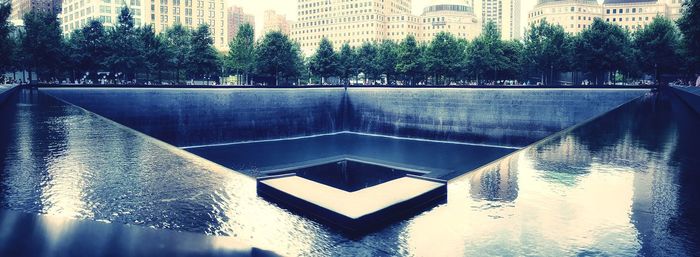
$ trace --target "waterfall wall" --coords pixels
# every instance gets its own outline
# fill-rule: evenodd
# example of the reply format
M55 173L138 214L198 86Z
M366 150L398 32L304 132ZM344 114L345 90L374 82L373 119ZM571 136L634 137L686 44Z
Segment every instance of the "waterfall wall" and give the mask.
M648 89L504 89L434 88L348 88L300 88L278 89L257 88L183 89L146 88L138 89L109 88L41 88L42 91L177 146L187 146L294 137L345 131L414 138L513 146L525 146L558 131L604 113L649 91Z

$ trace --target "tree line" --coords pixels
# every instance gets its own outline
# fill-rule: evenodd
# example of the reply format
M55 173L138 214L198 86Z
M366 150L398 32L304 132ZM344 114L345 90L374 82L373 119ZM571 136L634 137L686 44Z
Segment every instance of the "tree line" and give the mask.
M566 33L563 27L543 21L529 27L522 41L503 41L494 23L487 23L481 35L470 41L457 38L446 32L439 33L428 43L420 44L410 35L399 43L384 41L377 43L366 43L356 49L344 44L335 52L330 41L322 39L318 49L309 61L310 73L322 79L336 76L346 83L363 73L365 83L378 83L407 85L426 84L430 85L497 84L530 81L548 85L561 84L557 79L561 73L568 73L574 84L580 84L586 81L590 84L599 84L638 80L646 75L657 83L667 83L670 78L687 78L698 70L697 31L697 26L685 26L688 14L678 22L682 30L672 21L660 16L633 34L618 25L597 19L579 34Z
M683 16L676 22L658 16L648 25L633 33L618 25L597 19L579 34L567 34L563 27L545 21L529 26L523 40L502 40L495 23L486 23L482 34L472 40L461 39L445 32L438 33L430 42L420 43L411 35L399 42L389 41L367 42L355 48L346 43L336 49L328 39L322 38L316 52L309 58L303 58L298 44L280 32L271 32L255 41L253 26L244 23L230 44L228 53L216 52L207 25L200 25L194 31L177 24L158 35L151 26L137 27L129 8L123 7L114 26L109 28L94 19L64 38L56 15L34 11L24 15L24 29L13 32L7 21L10 11L9 4L0 4L0 53L8 58L0 58L0 71L26 70L35 72L40 80L64 79L97 81L102 78L127 81L135 80L179 83L183 80L216 80L220 76L236 75L240 84L284 85L311 83L422 85L502 84L528 81L550 85L559 84L559 76L567 73L575 85L587 81L591 84L637 80L646 76L658 82L667 82L670 77L689 77L700 69L700 0L692 0L685 3Z

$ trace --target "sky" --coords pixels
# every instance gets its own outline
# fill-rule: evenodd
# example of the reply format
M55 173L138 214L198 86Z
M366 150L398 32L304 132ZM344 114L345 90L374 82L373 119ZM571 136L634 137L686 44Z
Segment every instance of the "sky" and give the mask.
M227 0L227 6L232 6L234 5L242 7L246 13L255 15L256 23L256 33L262 30L263 23L264 11L270 9L275 11L280 14L286 15L288 20L296 21L296 8L297 0ZM533 8L536 3L536 0L521 0L521 27L523 32L527 21L527 13ZM413 12L416 16L421 14L423 8L429 4L430 0L412 0Z

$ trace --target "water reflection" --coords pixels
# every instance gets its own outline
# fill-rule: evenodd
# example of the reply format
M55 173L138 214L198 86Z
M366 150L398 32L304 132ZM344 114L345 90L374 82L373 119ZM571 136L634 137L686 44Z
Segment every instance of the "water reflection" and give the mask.
M4 146L0 151L0 203L5 208L161 228L230 236L247 243L285 255L422 256L462 256L466 255L519 256L527 255L548 256L595 255L620 256L692 256L698 252L700 205L700 188L694 185L698 180L700 160L696 155L700 137L696 131L700 126L700 117L672 95L663 92L629 104L598 119L450 181L448 203L358 239L345 238L336 231L263 201L255 196L255 183L251 178L162 143L146 139L138 134L36 93L23 91L12 106L0 109L0 114L8 123L0 125L0 140Z

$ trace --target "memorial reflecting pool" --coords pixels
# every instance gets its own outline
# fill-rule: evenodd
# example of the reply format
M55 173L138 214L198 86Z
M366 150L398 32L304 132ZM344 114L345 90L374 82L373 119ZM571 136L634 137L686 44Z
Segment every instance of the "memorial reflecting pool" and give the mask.
M361 146L381 139L382 145L372 149L388 149L405 144L420 144L412 154L428 154L435 149L450 149L445 170L460 170L463 175L448 172L448 199L446 203L357 239L349 239L333 229L264 201L255 194L255 177L232 170L196 155L197 149L180 149L45 94L40 90L22 89L0 106L0 206L5 209L181 231L230 236L248 244L284 255L417 256L521 256L525 255L552 256L694 256L700 251L700 193L698 169L700 162L698 156L700 116L670 92L650 93L591 121L563 131L522 149L502 148L504 157L482 167L476 166L462 170L456 168L471 153L452 149L463 144L444 144L380 137L364 142L362 138L350 140ZM411 167L437 167L435 160L409 159ZM387 161L402 163L401 155ZM270 168L280 164L269 161Z

